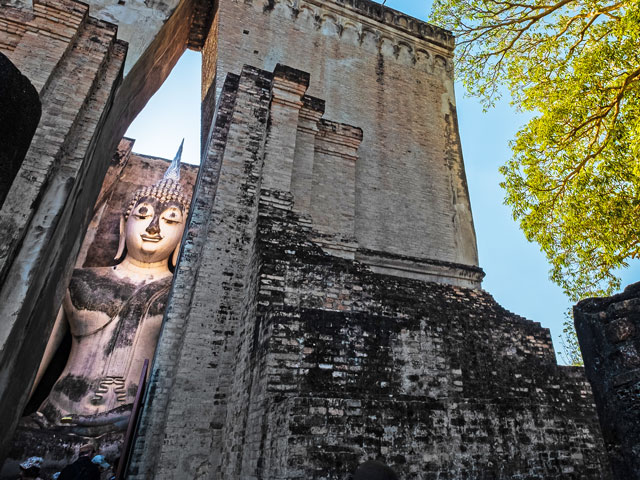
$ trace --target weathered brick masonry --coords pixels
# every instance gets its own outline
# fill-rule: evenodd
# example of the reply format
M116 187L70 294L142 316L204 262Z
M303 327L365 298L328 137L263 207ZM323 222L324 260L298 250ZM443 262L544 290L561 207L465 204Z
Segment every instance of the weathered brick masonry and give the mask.
M297 142L309 139L309 129L294 127L309 121L308 113L284 122L270 123L279 83L298 83L297 95L304 98L308 75L279 65L273 74L245 66L240 77L229 75L222 91L207 161L202 165L191 222L155 364L131 474L137 478L341 479L365 458L383 459L407 479L487 479L610 478L590 388L581 369L557 366L549 332L540 325L507 312L483 291L375 273L348 255L334 256L335 239L316 228L311 214L300 212L290 191L264 187L279 183L309 159L302 147L287 168L270 178L268 162L284 160L269 154L268 145L280 145L273 136L297 130ZM312 163L327 161L322 148L316 148ZM306 99L299 110L312 104L321 111L322 101ZM353 127L336 125L335 131L353 131Z
M261 264L256 329L246 361L261 385L250 390L259 415L250 417L248 431L254 432L253 443L244 447L243 469L224 478L342 478L365 458L383 459L405 479L609 478L590 389L580 368L557 367L548 330L504 310L485 292L376 274L356 263L329 257L308 239L313 233L289 210L268 200L282 193L263 191L258 234Z
M148 405L143 416L132 468L133 478L204 477L219 465L227 410L227 398L234 379L235 351L242 328L241 320L251 324L254 293L257 283L253 266L258 187L263 161L271 83L269 74L263 79L258 71L247 69L240 78L229 74L222 93L206 159L201 166L180 261L176 270L172 299L168 307L150 381Z
M604 439L615 478L633 480L640 479L640 282L626 288L623 293L607 298L597 298L584 300L574 307L574 316L576 328L585 364L586 375L592 385Z
M473 266L478 264L475 235L456 121L455 95L453 89L453 38L450 33L370 1L318 0L249 0L240 2L220 2L217 18L217 41L204 47L205 76L213 76L209 70L217 68L217 78L224 79L227 72L238 73L245 63L270 71L279 63L310 73L308 94L326 100L326 119L362 128L363 136L355 169L354 212L354 234L359 246L368 250L362 261L405 275L433 279L460 279L461 284L479 286L481 278L455 268L419 262L430 260ZM411 257L411 261L387 258L385 253Z

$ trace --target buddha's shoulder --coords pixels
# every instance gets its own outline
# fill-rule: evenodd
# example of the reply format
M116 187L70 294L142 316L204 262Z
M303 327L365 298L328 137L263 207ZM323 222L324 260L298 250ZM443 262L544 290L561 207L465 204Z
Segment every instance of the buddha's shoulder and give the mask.
M77 273L91 274L106 275L113 275L116 268L115 266L107 266L103 267L90 267L74 268L74 275Z
M121 283L125 284L130 283L125 279L119 278L115 272L115 267L88 267L86 268L78 268L74 269L71 282L75 282L101 284Z

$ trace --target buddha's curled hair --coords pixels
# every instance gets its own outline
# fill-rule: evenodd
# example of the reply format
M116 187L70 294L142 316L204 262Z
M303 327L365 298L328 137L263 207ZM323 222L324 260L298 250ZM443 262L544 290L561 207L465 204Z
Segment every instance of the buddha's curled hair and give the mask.
M143 187L136 191L124 214L125 220L129 217L131 213L139 201L144 198L153 198L164 204L174 202L181 205L184 215L188 214L189 201L182 191L179 181L180 177L180 164L184 140L183 139L174 159L161 180L153 185Z

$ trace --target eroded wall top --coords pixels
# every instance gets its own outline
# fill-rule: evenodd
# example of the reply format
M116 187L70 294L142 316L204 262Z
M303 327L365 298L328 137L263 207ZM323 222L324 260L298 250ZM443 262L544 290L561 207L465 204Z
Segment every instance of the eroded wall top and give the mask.
M415 18L371 0L332 0L335 4L346 7L377 22L394 27L411 35L434 43L449 49L453 50L456 41L450 31L446 30ZM325 1L319 0L316 4L327 3L331 3L331 0Z
M125 76L135 63L149 46L170 16L177 7L181 0L85 0L90 8L90 12L93 17L118 25L118 38L129 43L127 59L125 65Z

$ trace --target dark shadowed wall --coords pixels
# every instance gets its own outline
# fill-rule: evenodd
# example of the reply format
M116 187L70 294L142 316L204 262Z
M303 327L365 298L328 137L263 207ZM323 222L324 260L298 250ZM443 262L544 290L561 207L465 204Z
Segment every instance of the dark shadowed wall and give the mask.
M584 360L587 377L592 385L601 427L615 478L633 480L640 479L640 282L626 288L623 293L607 298L595 298L582 301L574 307L575 324Z

